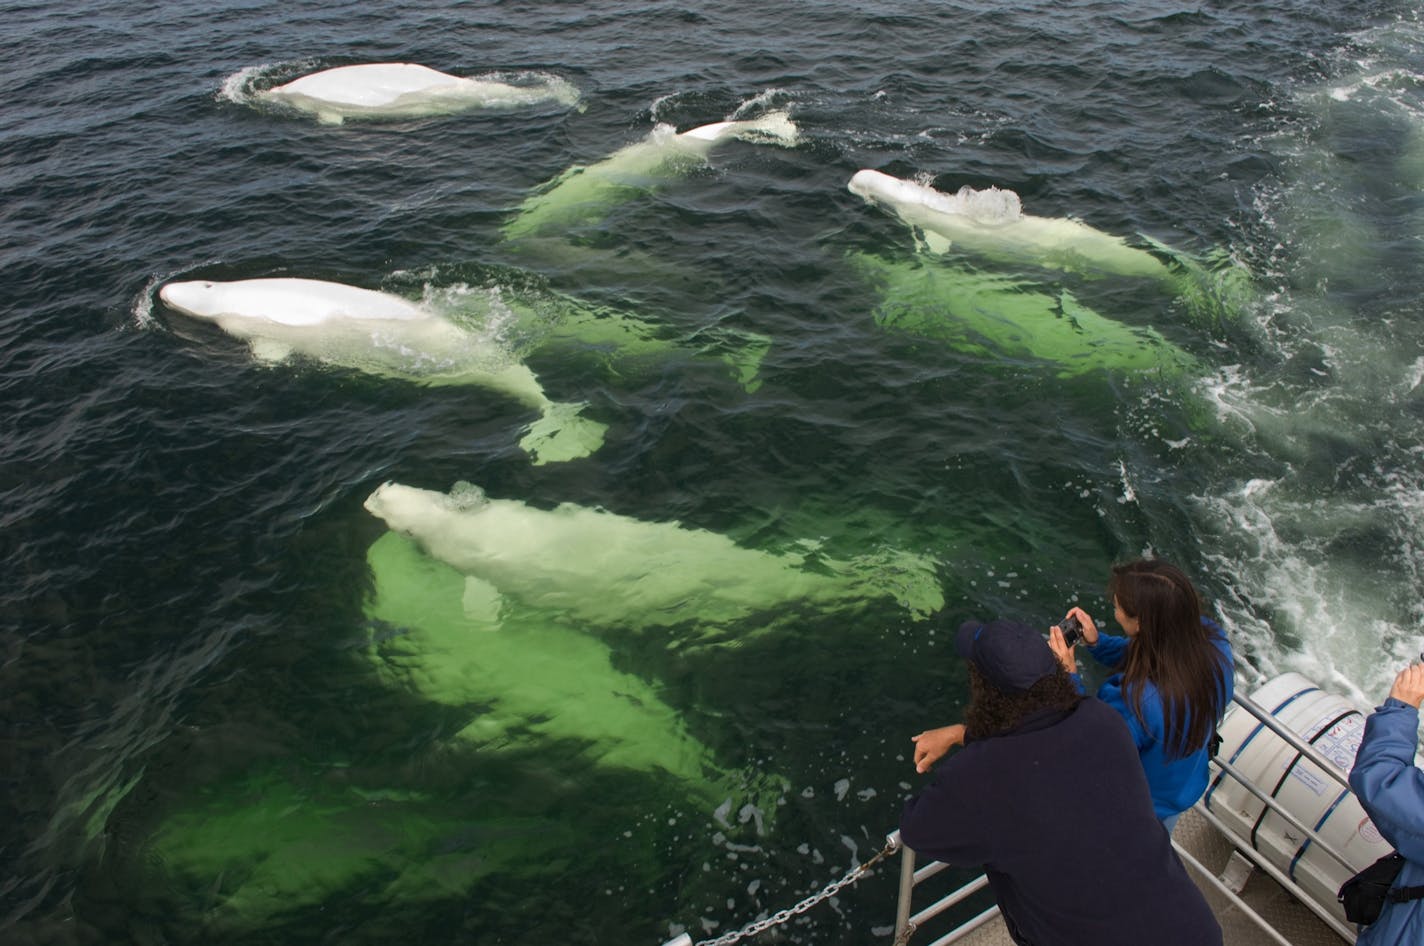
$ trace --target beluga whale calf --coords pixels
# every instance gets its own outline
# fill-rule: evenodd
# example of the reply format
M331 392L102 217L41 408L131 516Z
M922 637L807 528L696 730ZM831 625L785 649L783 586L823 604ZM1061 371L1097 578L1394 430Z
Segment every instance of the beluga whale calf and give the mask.
M571 107L579 100L579 90L565 79L541 74L527 84L515 84L489 79L474 79L450 75L422 65L410 63L371 63L337 67L313 73L256 94L256 99L309 113L324 123L339 124L348 119L399 119L452 113L477 108L510 108L552 100Z
M506 238L559 234L568 227L590 225L602 219L613 205L650 190L669 177L699 166L716 144L736 139L792 147L798 142L798 130L786 111L775 111L754 119L730 120L701 125L679 133L670 125L660 124L644 140L623 148L598 163L570 168L523 202L517 214L504 228Z
M248 343L256 359L274 364L295 355L380 376L400 378L428 385L473 385L499 392L542 414L519 443L539 464L582 457L601 447L606 426L579 415L581 406L549 400L535 374L500 341L460 326L430 309L394 295L333 282L298 278L260 278L227 282L204 280L166 283L158 293L163 303L179 313L211 322L228 333Z

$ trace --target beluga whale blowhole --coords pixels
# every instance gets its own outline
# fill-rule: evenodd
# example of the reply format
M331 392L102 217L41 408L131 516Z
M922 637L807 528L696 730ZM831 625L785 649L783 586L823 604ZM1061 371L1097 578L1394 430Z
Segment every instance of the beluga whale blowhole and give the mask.
M166 283L158 292L163 304L180 313L210 322L249 345L255 358L268 363L282 362L295 355L332 365L428 385L473 385L502 393L541 413L519 444L540 464L583 457L602 446L605 425L580 416L581 405L550 401L534 373L497 339L458 325L431 309L394 295L333 282L298 278L261 278L226 282L203 280Z
M256 100L284 106L316 116L322 123L339 124L348 119L398 119L448 114L475 108L512 108L550 101L572 106L579 102L579 90L563 78L541 74L532 75L527 82L513 83L491 79L463 78L414 63L372 63L337 67L313 73L256 94Z

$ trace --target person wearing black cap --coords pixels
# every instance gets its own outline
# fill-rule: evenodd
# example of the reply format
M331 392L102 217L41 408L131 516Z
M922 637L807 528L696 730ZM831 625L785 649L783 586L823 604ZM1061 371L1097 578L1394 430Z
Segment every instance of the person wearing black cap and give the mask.
M956 650L969 664L971 697L963 726L938 730L936 738L965 746L937 766L930 786L906 803L900 825L902 842L921 855L955 865L984 867L1012 940L1022 946L1220 946L1222 932L1200 891L1188 876L1157 816L1132 737L1119 715L1096 698L1081 695L1038 631L1014 621L965 622L956 635ZM917 767L922 771L932 763L916 750Z

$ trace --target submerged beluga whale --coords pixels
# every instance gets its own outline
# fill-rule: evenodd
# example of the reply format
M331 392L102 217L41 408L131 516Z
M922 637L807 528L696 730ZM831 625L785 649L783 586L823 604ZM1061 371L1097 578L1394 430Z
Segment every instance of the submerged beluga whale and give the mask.
M295 354L329 364L430 385L475 385L504 394L541 413L519 444L540 463L573 459L589 454L602 445L605 425L578 415L582 406L549 400L535 374L498 341L463 328L435 312L397 296L338 283L298 278L266 278L224 282L203 280L167 283L158 292L164 304L184 315L212 322L228 333L247 342L258 360L277 363Z
M467 577L451 566L420 551L413 540L388 531L367 552L372 582L365 613L377 632L365 652L382 679L442 705L468 708L474 717L454 734L454 743L476 749L484 756L541 751L545 745L560 744L566 776L576 765L604 771L615 769L675 782L686 799L699 801L708 813L725 804L757 804L765 811L774 806L766 795L784 787L779 780L754 771L729 771L719 765L712 750L694 736L658 686L615 667L615 654L609 645L536 609L484 607L472 600Z
M649 190L665 178L698 166L716 144L734 139L771 143L787 147L797 144L798 130L786 111L776 111L755 119L720 121L677 133L671 125L659 125L644 140L623 148L598 163L570 168L527 199L503 230L507 239L562 233L567 227L592 224L602 218L612 205Z
M1058 376L1066 378L1104 372L1128 376L1147 374L1164 379L1200 375L1204 368L1194 357L1150 327L1131 326L1102 316L1065 290L1050 294L1021 279L921 258L889 260L870 254L851 254L852 265L881 293L874 314L877 323L885 327L943 341L955 350L981 358L1040 361L1052 365Z
M579 90L567 81L553 76L540 76L537 81L523 86L489 79L472 79L447 74L416 63L372 63L337 67L310 74L256 94L256 99L306 112L329 124L339 124L348 119L399 119L452 113L475 108L510 108L552 100L572 107L579 99Z
M461 484L450 494L389 482L377 488L363 504L394 531L415 540L426 553L467 576L466 605L472 612L500 608L504 598L557 615L578 625L635 628L691 626L693 643L718 636L734 621L774 609L801 606L822 610L855 606L874 598L892 598L920 618L943 606L934 563L907 553L886 553L844 562L817 560L793 553L776 554L743 547L723 535L670 522L645 521L568 503L547 511L516 500L491 499L471 484Z

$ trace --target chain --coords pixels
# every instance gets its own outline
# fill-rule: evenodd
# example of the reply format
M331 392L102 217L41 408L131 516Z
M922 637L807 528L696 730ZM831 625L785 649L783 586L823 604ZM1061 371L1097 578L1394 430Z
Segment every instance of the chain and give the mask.
M780 925L797 915L803 914L821 902L833 896L845 887L855 882L875 864L898 850L896 844L890 843L866 862L850 870L839 879L829 884L822 890L804 899L792 907L782 910L771 916L751 923L739 930L728 933L715 939L702 942L697 946L728 946L744 938L756 935L774 926Z

